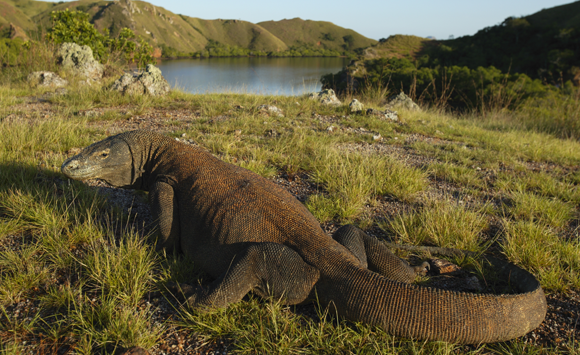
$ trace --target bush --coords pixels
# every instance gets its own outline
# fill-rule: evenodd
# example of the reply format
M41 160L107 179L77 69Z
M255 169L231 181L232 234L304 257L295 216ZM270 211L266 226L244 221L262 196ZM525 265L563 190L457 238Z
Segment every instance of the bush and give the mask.
M336 74L325 75L321 79L324 88L332 88L338 92L362 90L364 88L385 88L392 93L402 90L409 93L413 98L443 107L449 106L456 109L474 109L485 110L497 108L512 108L523 99L530 97L537 97L545 94L551 89L544 85L537 79L533 80L525 74L511 74L505 73L492 66L473 69L467 67L451 66L423 67L404 58L380 58L362 62L364 67L363 75L355 77L359 87L349 87L345 78L348 74L344 70Z
M109 59L110 55L123 57L124 61L136 63L138 67L143 67L150 63L155 63L153 56L153 48L144 40L136 37L133 31L127 28L123 28L120 32L119 37L115 39L109 37L108 30L101 34L89 21L89 14L78 11L69 11L68 9L64 11L53 11L50 16L54 26L48 31L47 39L57 44L68 42L75 43L79 45L87 45L92 49L95 59L103 63Z

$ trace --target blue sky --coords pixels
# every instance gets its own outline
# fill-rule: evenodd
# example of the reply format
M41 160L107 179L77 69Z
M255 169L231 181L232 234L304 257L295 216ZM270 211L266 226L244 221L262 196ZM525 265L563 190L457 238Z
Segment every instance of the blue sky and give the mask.
M475 34L480 29L500 23L509 16L525 16L547 8L570 3L574 1L542 0L400 0L395 1L387 0L338 0L332 1L300 0L282 1L260 0L208 0L204 1L174 0L149 0L152 4L163 7L175 13L206 19L240 19L255 23L263 21L287 19L298 17L305 19L329 21L343 27L352 29L370 38L378 39L396 34L418 35L422 37L433 36L439 39L447 39L451 35L456 37Z

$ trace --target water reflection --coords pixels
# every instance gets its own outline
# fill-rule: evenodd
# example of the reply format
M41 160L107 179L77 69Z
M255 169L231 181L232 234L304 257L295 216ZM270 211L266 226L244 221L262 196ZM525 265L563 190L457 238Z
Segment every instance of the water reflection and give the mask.
M165 77L172 87L177 87L184 91L196 93L217 92L233 92L284 95L298 95L308 92L319 91L321 86L319 79L322 75L340 71L346 63L346 58L326 58L322 57L310 58L276 58L254 57L236 58L180 59L163 61L158 65Z

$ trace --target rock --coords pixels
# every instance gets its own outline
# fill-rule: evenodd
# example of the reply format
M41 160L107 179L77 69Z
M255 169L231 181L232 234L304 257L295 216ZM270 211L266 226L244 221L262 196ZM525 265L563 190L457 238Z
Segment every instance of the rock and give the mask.
M396 111L387 110L383 111L381 111L376 109L369 108L366 112L367 115L372 115L376 116L381 119L387 119L393 121L398 121L398 115Z
M381 141L382 139L382 135L381 137L380 133L375 134L377 135L373 135L373 140L376 141Z
M92 49L86 45L82 47L74 43L63 43L57 53L57 62L66 70L70 71L74 74L81 77L94 80L98 80L102 78L104 69L100 63L94 59Z
M461 269L460 267L446 260L440 259L432 259L428 261L431 266L431 272L432 272L437 275L450 274L454 274L458 273Z
M349 105L349 108L351 113L360 112L364 110L364 105L357 100L358 99L353 99Z
M266 131L266 135L270 137L278 137L279 135L279 134L276 130L272 129L270 129Z
M90 118L96 118L102 116L103 114L102 112L94 110L87 110L85 111L79 112L80 117L81 116L84 116Z
M27 80L30 85L34 86L38 86L58 88L68 85L68 81L67 81L56 74L56 73L48 71L37 71L39 72L34 72L28 75Z
M111 90L122 92L123 94L136 95L148 94L152 96L162 96L166 94L170 91L169 85L162 75L161 70L150 63L143 72L132 74L134 73L126 73L116 80L111 87Z
M325 130L329 133L332 133L335 129L335 127L331 125L332 126L330 126Z
M391 111L393 110L386 109L384 112L385 118L394 121L398 121L398 115L396 111Z
M113 0L116 2L126 9L132 14L136 13L140 14L142 13L141 9L134 4L133 1L129 0Z
M313 93L309 94L309 98L315 100L316 100L325 105L338 106L342 104L342 103L336 96L335 92L331 89L327 89L317 93Z
M386 108L390 109L395 108L404 108L409 110L418 111L422 110L415 102L402 92L400 94L389 97L387 100Z
M258 111L261 111L269 114L274 115L278 117L284 117L282 110L276 107L277 106L267 105L262 105L257 107Z

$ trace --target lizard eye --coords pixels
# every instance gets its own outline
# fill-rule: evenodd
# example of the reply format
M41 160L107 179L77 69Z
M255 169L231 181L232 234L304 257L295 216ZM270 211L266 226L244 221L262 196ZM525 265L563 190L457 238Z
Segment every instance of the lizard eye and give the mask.
M104 158L108 157L109 153L109 151L108 150L104 150L106 151L102 151L100 154L100 157Z

